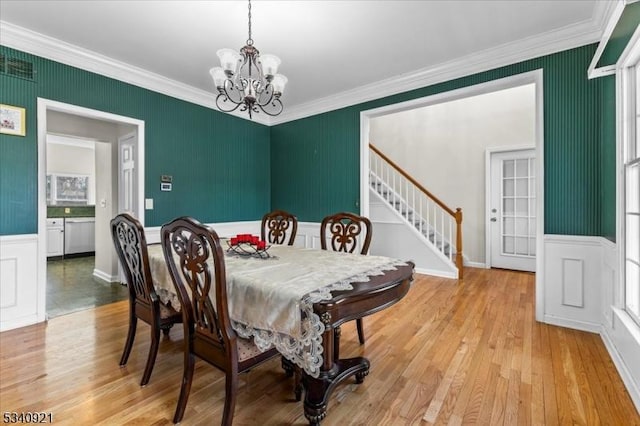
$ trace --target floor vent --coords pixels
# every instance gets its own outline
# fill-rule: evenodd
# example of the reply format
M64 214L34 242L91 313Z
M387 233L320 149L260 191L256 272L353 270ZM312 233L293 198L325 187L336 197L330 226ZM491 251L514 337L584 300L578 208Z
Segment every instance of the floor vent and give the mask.
M15 58L8 57L4 55L0 55L0 73L28 80L34 81L35 74L32 62L27 61Z

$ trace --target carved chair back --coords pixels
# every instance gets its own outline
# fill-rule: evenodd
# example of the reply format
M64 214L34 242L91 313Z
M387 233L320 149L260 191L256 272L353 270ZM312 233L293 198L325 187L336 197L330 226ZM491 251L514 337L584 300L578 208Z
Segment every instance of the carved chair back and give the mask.
M120 361L120 366L126 365L135 339L138 318L150 325L151 342L147 361L141 382L142 387L148 383L153 370L159 346L160 330L166 337L174 324L182 321L182 316L171 307L161 303L155 291L151 273L144 229L138 220L126 213L121 213L110 221L113 242L121 265L124 271L129 291L129 326L124 349Z
M275 210L264 215L262 219L261 234L261 239L272 244L282 244L293 245L294 243L297 231L297 217L283 210Z
M144 229L138 220L126 213L122 213L113 218L110 223L113 242L120 262L124 271L129 290L131 302L133 302L150 308L156 298L149 263L146 240L145 236Z
M179 398L174 417L174 423L179 423L183 418L193 378L195 361L194 355L204 360L225 372L225 403L222 416L222 425L232 426L238 383L238 374L277 355L275 347L261 353L251 341L239 338L231 326L228 305L224 254L216 232L192 218L182 217L162 226L161 237L164 256L182 307L185 342L184 353L184 368Z
M164 256L182 308L184 328L190 351L225 370L230 363L237 362L237 351L235 345L236 335L231 326L227 303L225 266L223 252L217 233L192 218L182 217L162 226L161 237ZM209 295L212 288L215 295L214 301Z
M320 237L321 235L321 249L327 250L327 240L329 240L331 249L335 251L354 253L359 246L361 255L367 255L372 236L372 224L368 218L347 212L341 212L324 218L321 224ZM357 318L356 321L360 345L365 343L365 338L363 322L363 318ZM334 358L339 359L339 347L340 331L335 335L334 352Z
M340 212L326 217L322 220L320 233L321 237L321 249L326 250L329 244L333 251L353 253L360 247L359 254L367 254L370 245L372 234L372 225L368 218L347 212Z

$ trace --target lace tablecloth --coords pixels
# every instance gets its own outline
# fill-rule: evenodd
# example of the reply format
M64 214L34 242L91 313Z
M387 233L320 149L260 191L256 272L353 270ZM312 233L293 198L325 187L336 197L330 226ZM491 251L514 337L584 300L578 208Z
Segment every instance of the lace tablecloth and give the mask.
M262 350L275 346L286 358L303 368L308 374L317 377L322 365L322 334L325 328L317 314L313 312L313 303L332 298L331 291L352 289L351 282L368 281L368 276L381 275L386 271L407 263L399 260L380 256L365 256L313 249L305 249L288 246L273 245L269 250L270 258L264 259L234 255L225 255L229 312L233 327L241 337L253 337L256 345ZM160 298L165 303L170 301L175 308L180 307L163 255L161 245L153 245L148 248L153 279Z

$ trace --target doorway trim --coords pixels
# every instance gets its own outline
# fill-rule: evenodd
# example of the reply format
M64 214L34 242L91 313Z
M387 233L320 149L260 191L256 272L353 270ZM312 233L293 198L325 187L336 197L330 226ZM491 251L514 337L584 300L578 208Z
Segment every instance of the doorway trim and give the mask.
M46 218L47 214L46 197L46 153L47 115L48 111L62 112L82 117L131 125L137 127L138 139L138 156L137 173L138 187L137 214L140 221L144 226L144 170L145 124L142 120L78 106L43 98L37 98L37 113L38 167L37 181L38 193L37 203L38 209L38 233L37 266L38 270L37 295L37 314L38 322L46 321Z
M371 119L391 114L497 91L529 84L535 84L535 145L537 182L536 183L536 267L535 312L537 321L543 321L545 309L544 303L545 297L543 277L544 273L544 133L543 72L542 68L536 70L486 82L403 102L389 105L360 112L360 210L362 215L369 216L369 149L370 123Z

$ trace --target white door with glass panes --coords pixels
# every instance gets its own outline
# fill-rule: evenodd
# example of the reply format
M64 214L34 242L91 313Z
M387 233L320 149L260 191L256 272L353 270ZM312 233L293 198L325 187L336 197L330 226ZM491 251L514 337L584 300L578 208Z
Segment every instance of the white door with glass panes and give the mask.
M490 235L490 250L487 263L492 267L535 272L536 242L536 200L535 149L524 149L505 152L497 152L491 153L490 162L490 204L488 214L488 224L487 228Z

